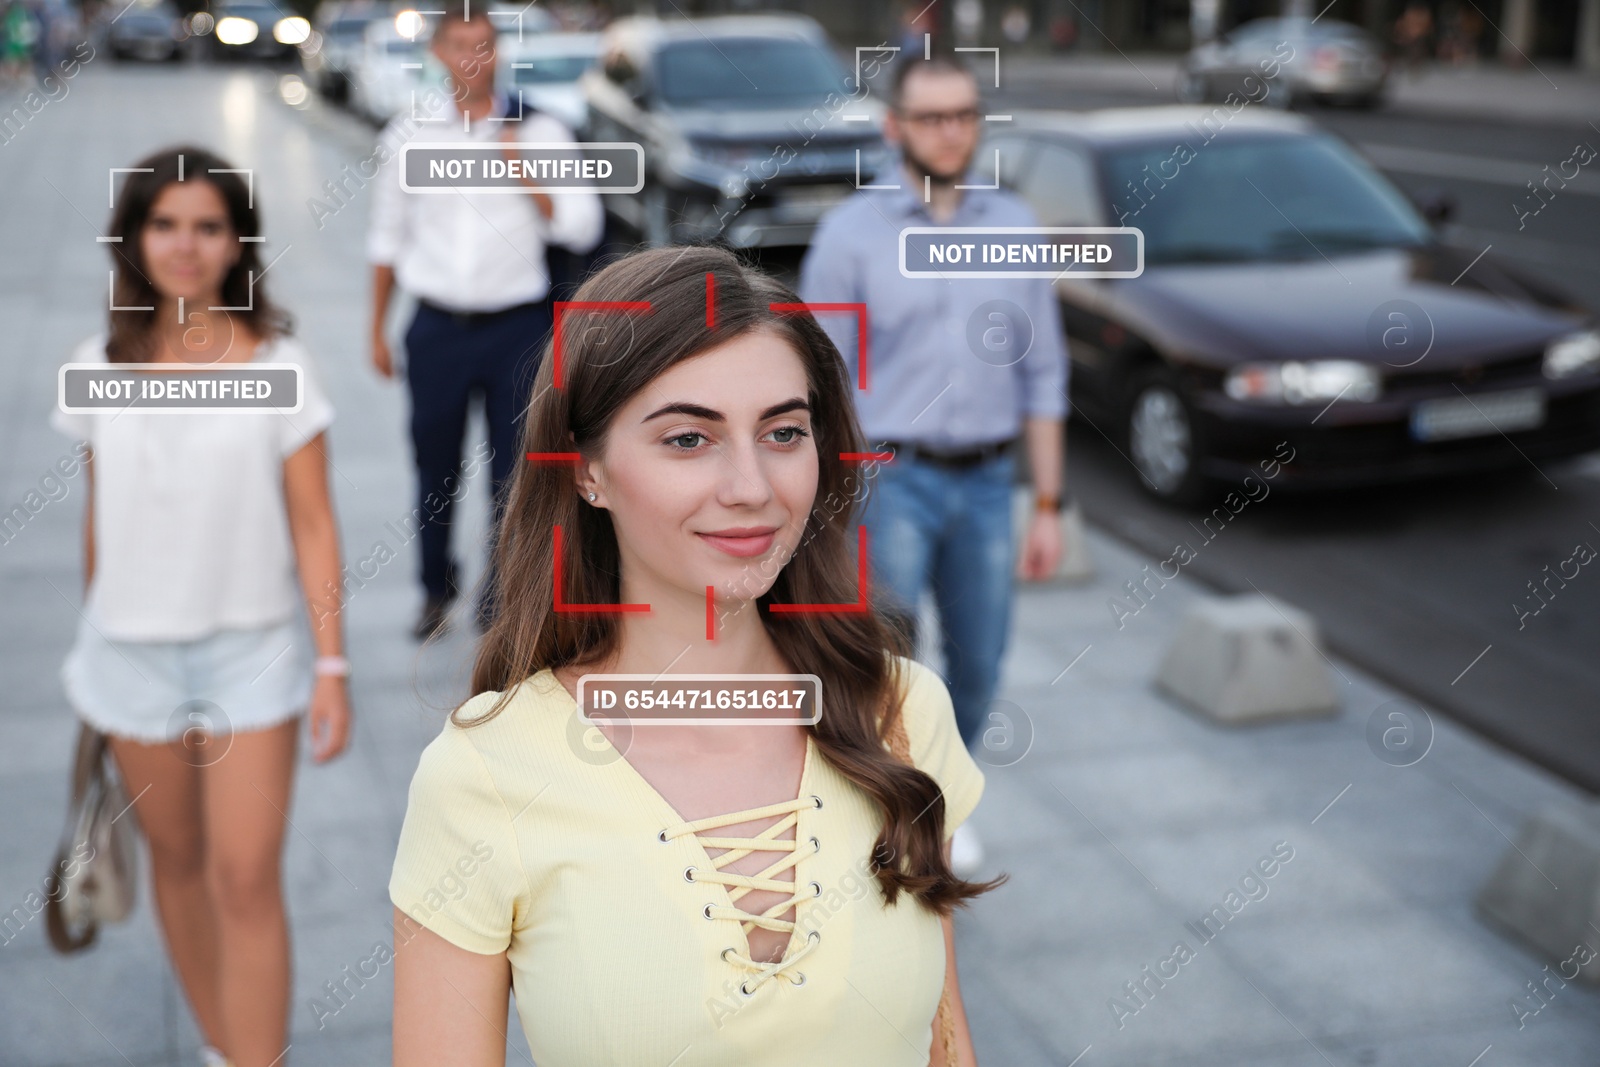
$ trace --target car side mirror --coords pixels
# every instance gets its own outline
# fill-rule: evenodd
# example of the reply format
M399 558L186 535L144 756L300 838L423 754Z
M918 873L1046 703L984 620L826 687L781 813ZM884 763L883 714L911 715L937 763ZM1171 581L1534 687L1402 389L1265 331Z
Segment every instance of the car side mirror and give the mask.
M1451 221L1456 216L1457 202L1451 194L1440 191L1431 191L1417 196L1415 202L1420 213L1431 225L1438 226Z

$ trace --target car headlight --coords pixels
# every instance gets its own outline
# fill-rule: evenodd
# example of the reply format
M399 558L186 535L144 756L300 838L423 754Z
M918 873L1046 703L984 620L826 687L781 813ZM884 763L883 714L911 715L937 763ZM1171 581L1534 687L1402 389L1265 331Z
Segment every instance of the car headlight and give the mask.
M274 26L273 33L274 38L278 43L286 45L297 45L303 43L310 37L311 31L310 23L305 18L298 16L290 16L278 20Z
M217 21L215 28L215 34L218 41L224 45L237 46L248 44L255 40L259 33L259 28L255 22L249 19L236 16L229 16Z
M1550 343L1546 348L1543 361L1543 372L1546 377L1556 379L1593 372L1600 368L1600 331L1590 329L1561 337Z
M1295 404L1330 402L1337 399L1365 402L1376 400L1381 392L1381 378L1377 368L1365 363L1343 360L1243 364L1231 370L1226 377L1224 388L1227 395L1235 400Z
M402 37L408 40L415 40L425 27L426 21L419 11L408 8L397 12L394 18L394 23L397 33Z

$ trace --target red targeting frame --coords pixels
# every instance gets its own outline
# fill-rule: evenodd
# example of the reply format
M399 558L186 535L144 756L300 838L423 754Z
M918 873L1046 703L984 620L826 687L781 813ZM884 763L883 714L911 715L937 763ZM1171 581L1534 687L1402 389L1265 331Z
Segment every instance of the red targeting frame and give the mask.
M562 316L565 311L602 311L627 314L648 313L653 309L650 301L558 301L554 303L552 356L553 360L553 386L558 389L563 388L562 333Z
M848 614L865 613L870 610L869 601L868 532L866 525L858 525L858 599L852 603L829 604L809 603L785 604L774 603L767 605L770 613L833 613Z
M799 303L770 303L768 309L781 314L794 314L828 312L851 312L857 317L858 389L864 392L869 390L869 353L870 323L867 305L863 302L813 303L803 302Z
M558 613L587 613L591 614L649 612L652 606L647 603L575 604L565 602L562 584L562 565L563 527L557 523L553 528L553 609Z

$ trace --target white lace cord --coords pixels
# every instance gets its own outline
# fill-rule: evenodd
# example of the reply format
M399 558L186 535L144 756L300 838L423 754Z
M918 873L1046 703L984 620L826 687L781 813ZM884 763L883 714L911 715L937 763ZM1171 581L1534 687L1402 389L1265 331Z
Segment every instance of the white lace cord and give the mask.
M741 922L746 932L753 926L792 936L797 923L776 917L792 907L797 911L801 901L817 896L817 892L803 892L795 880L774 877L796 866L802 857L799 839L778 839L776 835L798 825L798 811L821 806L821 799L812 794L789 801L678 824L661 830L658 838L664 842L693 833L705 849L720 848L728 850L711 859L713 870L703 872L692 866L684 871L688 881L721 884L727 888L729 899L736 901L753 889L792 894L758 914L740 908L710 903L703 911L706 918ZM750 996L773 976L791 968L812 951L820 941L820 934L811 931L802 947L778 961L763 963L754 960L732 948L723 951L722 958L756 974L741 983L741 990ZM711 829L779 814L785 816L753 837L699 837L699 830ZM724 867L758 850L787 853L755 875L746 875L722 871ZM820 850L820 844L813 836L810 851Z

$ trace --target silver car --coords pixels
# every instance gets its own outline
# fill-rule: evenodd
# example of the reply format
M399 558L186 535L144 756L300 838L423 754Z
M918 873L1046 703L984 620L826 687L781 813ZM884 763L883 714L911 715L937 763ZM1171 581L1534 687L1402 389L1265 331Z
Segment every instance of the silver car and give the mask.
M1282 108L1310 100L1372 108L1383 102L1389 71L1389 61L1380 42L1358 26L1332 19L1264 18L1248 22L1218 40L1198 46L1187 55L1179 75L1178 98L1185 103L1225 101L1232 95L1249 102Z

